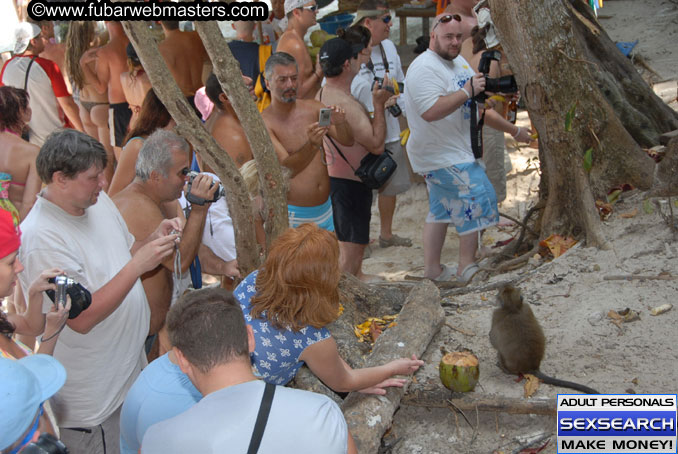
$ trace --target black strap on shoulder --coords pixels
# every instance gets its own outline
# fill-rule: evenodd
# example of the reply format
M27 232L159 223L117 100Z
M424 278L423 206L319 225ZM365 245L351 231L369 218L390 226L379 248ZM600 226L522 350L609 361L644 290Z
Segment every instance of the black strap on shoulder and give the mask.
M388 73L389 71L389 65L384 48L381 42L380 41L379 46L381 53L384 66L385 73Z
M471 114L470 123L470 135L472 151L475 159L481 159L483 155L483 141L482 130L484 125L485 111L483 113L479 121L477 118L477 103L475 99L475 95L472 82L471 85L471 103L470 110L471 108L470 116Z
M276 386L266 382L265 388L259 410L254 428L248 449L247 454L256 454L261 443L271 408Z
M26 91L27 91L27 87L28 83L30 70L37 56L33 55L35 56L32 56L30 61L26 70L24 85L23 89Z

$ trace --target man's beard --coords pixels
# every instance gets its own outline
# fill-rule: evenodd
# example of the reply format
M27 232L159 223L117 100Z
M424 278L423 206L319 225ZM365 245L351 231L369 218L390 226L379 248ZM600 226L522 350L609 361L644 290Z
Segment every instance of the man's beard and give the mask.
M455 59L459 54L460 53L460 49L455 52L457 53L452 54L446 49L441 46L437 40L435 40L434 43L434 48L433 50L442 58L446 60L451 61Z
M295 90L288 90L281 95L281 98L282 102L287 103L292 103L296 101L297 95L297 91ZM291 93L291 95L289 96L285 96L286 93Z

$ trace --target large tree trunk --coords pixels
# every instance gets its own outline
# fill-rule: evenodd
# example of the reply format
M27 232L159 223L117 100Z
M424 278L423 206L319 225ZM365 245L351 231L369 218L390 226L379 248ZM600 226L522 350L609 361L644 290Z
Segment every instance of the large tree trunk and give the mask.
M489 0L492 11L502 12L493 15L502 43L525 100L533 124L538 132L542 155L542 170L546 177L545 190L541 195L546 201L541 224L542 237L554 233L577 235L586 241L589 245L603 247L607 245L594 204L594 199L603 197L611 187L627 182L639 188L650 188L655 164L640 148L621 122L597 86L593 73L601 71L597 63L587 60L588 54L581 49L566 0ZM584 155L589 148L594 149L591 172L584 169ZM566 130L565 123L566 114L574 105L574 114L570 131Z
M260 188L265 201L266 213L265 225L268 250L272 241L288 227L287 206L287 195L283 184L281 168L265 124L242 80L240 67L222 36L216 22L212 21L195 22L196 29L202 40L213 65L213 70L230 102L244 130L258 168Z

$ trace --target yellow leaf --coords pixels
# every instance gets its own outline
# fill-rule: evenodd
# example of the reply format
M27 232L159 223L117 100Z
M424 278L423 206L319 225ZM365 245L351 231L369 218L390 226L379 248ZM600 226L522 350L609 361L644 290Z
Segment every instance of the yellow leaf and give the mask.
M561 235L553 234L541 242L540 241L540 246L547 247L555 259L556 258L563 254L569 249L577 243L577 241L570 237L562 237Z
M635 208L630 212L623 213L618 216L621 218L631 218L635 217L638 213L638 209L636 208Z
M524 385L524 397L527 398L531 397L538 389L540 384L539 380L536 376L529 374L524 374L526 381Z

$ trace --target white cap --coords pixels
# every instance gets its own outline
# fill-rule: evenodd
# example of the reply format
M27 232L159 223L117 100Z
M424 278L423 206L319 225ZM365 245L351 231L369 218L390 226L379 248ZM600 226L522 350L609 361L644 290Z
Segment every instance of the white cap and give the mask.
M284 12L286 16L290 11L292 11L295 9L303 7L305 4L309 2L309 0L285 0L284 5Z
M30 42L30 40L36 37L41 33L41 29L35 24L26 22L21 22L15 30L15 41L14 54L22 54L27 48Z

